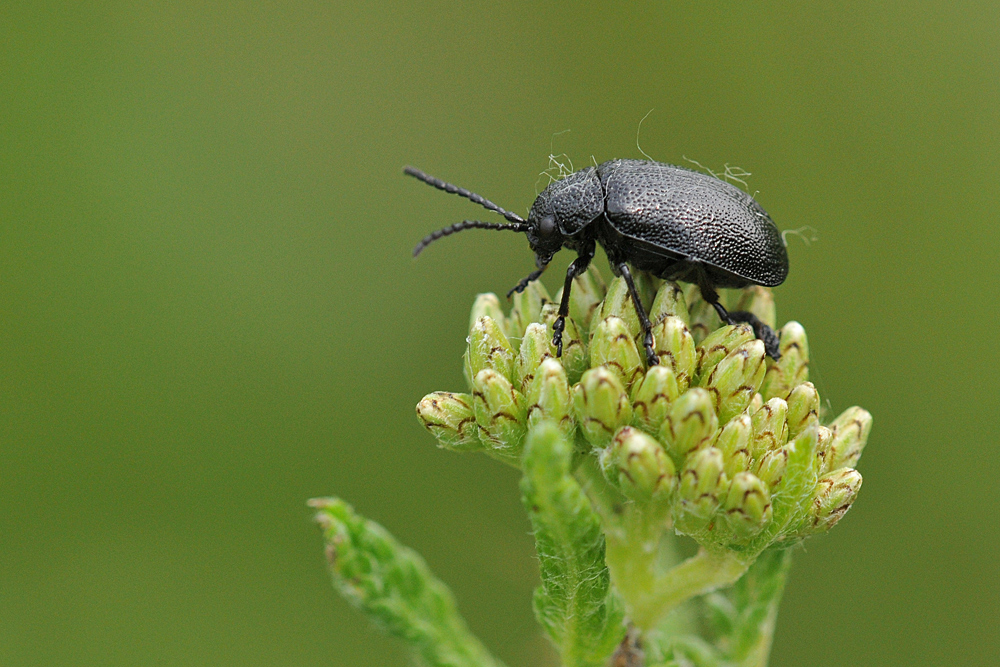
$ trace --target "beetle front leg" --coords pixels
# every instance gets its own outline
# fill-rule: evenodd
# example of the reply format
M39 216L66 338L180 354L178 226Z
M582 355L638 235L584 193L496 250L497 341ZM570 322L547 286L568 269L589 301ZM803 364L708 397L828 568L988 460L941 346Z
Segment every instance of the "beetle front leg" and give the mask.
M644 348L646 353L648 365L653 366L659 364L659 360L653 349L652 325L646 313L629 269L626 263L622 262L617 267L627 286L631 295L644 335Z
M569 313L569 301L573 280L586 271L595 254L595 246L591 242L569 266L567 270L558 316L553 325L553 336L552 343L556 348L558 358L562 356L562 336L565 326L565 319Z
M514 292L521 293L525 290L530 283L538 279L543 273L552 257L547 257L540 255L536 255L536 263L537 269L521 280L512 288L508 291L506 295L509 300Z

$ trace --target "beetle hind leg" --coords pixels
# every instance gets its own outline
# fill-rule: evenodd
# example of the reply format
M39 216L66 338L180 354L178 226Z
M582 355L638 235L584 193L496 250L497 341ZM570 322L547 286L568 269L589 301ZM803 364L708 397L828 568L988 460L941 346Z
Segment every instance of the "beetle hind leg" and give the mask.
M776 361L781 358L779 337L772 328L763 322L752 313L745 311L728 311L719 303L718 296L714 289L709 288L706 293L706 288L702 287L702 297L713 306L723 322L730 325L741 323L749 324L752 328L756 337L764 343L766 354Z

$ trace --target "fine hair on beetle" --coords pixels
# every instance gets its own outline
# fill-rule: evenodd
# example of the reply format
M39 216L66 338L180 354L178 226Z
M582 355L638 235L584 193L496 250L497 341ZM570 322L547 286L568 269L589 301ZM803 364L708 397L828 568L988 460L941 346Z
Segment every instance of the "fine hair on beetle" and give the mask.
M780 359L779 340L774 331L750 312L726 310L719 301L717 289L759 285L771 287L781 284L788 274L788 259L784 240L773 221L753 197L727 181L749 175L743 170L726 167L727 180L688 169L649 160L616 159L568 173L559 156L550 154L550 169L557 167L559 177L538 194L526 219L503 208L480 195L407 166L404 173L442 191L461 196L503 217L507 222L464 220L429 234L414 247L414 258L436 240L467 229L524 232L535 257L536 268L507 293L521 292L541 276L555 254L565 248L578 254L567 269L558 314L553 326L553 344L559 357L573 280L587 270L599 244L604 250L614 274L622 277L630 293L643 333L643 346L649 366L660 363L653 346L652 326L638 293L631 271L645 271L660 278L695 283L725 324L749 323L770 357Z

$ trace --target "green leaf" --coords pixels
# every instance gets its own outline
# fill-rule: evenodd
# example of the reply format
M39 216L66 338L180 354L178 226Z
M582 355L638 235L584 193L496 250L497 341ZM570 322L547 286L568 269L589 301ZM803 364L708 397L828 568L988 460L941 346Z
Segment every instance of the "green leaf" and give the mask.
M336 498L320 498L309 501L311 506L317 509L316 519L322 529L334 585L349 602L366 613L388 633L406 641L423 663L435 667L503 667L470 632L458 613L454 599L448 588L432 575L423 559L412 550L400 544L381 526L360 516L345 502Z
M529 433L524 454L522 488L522 498L533 527L540 564L542 583L535 593L534 604L536 616L560 654L565 667L602 667L625 633L620 607L610 593L610 579L604 560L605 545L598 518L570 470L572 448L555 425L544 421Z
M777 613L791 561L791 550L776 548L764 551L742 578L729 590L713 594L707 602L717 613L710 617L718 635L717 643L727 659L733 664L743 667L761 667L766 666L774 631ZM717 622L723 614L726 618L722 624Z

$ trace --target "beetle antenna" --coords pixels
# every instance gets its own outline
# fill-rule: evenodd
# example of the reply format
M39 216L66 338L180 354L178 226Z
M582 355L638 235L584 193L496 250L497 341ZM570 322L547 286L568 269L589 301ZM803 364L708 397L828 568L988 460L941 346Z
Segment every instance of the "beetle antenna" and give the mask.
M518 215L504 209L483 197L466 189L459 187L427 174L411 166L405 166L404 173L438 189L466 198L490 210L499 214L512 223L525 223L526 221Z
M519 232L526 232L530 226L526 223L492 223L480 221L468 220L463 221L433 232L422 239L416 246L413 251L413 256L416 257L430 244L439 239L464 230L469 229L509 230Z

